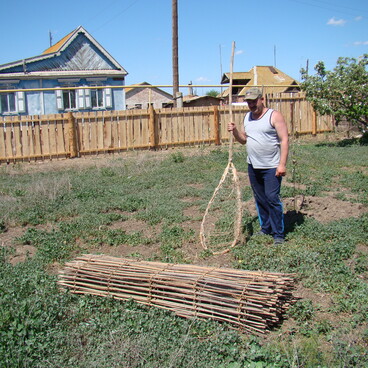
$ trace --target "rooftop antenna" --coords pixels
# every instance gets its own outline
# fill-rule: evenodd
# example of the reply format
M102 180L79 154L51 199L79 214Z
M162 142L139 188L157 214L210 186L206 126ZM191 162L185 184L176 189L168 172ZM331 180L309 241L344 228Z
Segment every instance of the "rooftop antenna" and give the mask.
M274 45L274 67L278 66L276 64L276 45Z
M49 31L49 40L50 48L52 45L52 34L50 29Z
M194 94L192 85L192 81L191 80L188 84L188 92L189 96L193 96Z

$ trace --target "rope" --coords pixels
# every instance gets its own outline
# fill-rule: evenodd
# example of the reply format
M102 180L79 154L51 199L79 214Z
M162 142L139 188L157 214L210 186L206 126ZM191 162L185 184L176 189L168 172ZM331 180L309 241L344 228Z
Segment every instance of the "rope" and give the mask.
M236 169L233 163L233 134L230 134L229 145L228 159L228 163L226 167L218 185L215 189L213 194L208 204L203 217L200 229L200 239L202 247L207 251L208 247L206 243L205 228L205 223L209 210L213 203L230 170L232 172L233 180L233 185L235 186L236 190L237 213L235 226L234 227L234 239L230 246L224 250L217 252L213 252L213 254L223 254L229 252L238 242L240 238L241 232L242 207L241 198L241 194L239 180ZM232 42L232 51L230 65L229 99L229 116L231 123L233 119L232 98L233 74L233 70L235 47L235 42Z

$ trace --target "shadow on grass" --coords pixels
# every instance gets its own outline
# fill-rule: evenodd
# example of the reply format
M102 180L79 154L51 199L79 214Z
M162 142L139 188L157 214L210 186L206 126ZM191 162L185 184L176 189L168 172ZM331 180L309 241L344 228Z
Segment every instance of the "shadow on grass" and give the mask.
M366 131L361 137L355 138L347 138L337 142L324 142L316 144L316 147L344 147L353 146L357 145L364 146L368 145L368 134Z
M304 216L301 212L294 210L289 210L284 214L285 234L289 233L294 231L296 226L303 224L304 220Z
M289 233L294 231L296 226L303 224L304 220L304 216L301 212L294 210L288 210L284 215L285 235ZM246 235L247 242L253 235L259 231L258 216L254 216L247 223L243 225L242 233Z
M259 229L255 229L255 225L257 224L258 226L258 216L253 216L247 223L243 225L242 233L245 234L246 241L247 241L251 238L253 234L259 231Z

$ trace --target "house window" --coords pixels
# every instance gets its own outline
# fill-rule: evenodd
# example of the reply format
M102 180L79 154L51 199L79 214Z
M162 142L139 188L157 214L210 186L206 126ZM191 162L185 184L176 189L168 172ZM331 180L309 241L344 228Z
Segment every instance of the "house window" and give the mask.
M16 96L15 92L11 92L9 93L1 93L1 112L4 113L16 113Z
M76 109L76 91L74 90L63 90L62 97L63 95L63 104L64 110Z
M10 92L6 92L0 93L0 113L3 114L12 114L25 113L26 111L26 107L25 92L23 91L8 91Z
M92 108L103 108L104 106L103 89L91 89L91 104Z
M82 85L80 88L72 89L56 89L56 102L58 110L72 110L76 109L80 110L85 109L101 109L112 108L112 93L111 88L85 88L84 89Z

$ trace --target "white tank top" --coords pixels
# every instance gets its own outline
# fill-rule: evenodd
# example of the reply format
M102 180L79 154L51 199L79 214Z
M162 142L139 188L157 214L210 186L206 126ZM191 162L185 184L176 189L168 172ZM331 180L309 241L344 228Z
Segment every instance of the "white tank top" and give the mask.
M280 142L275 128L271 123L271 117L274 110L269 108L264 115L259 119L253 120L251 111L247 113L244 119L244 127L247 138L247 145L246 143L248 157L246 161L256 169L276 168L279 164L280 158Z

